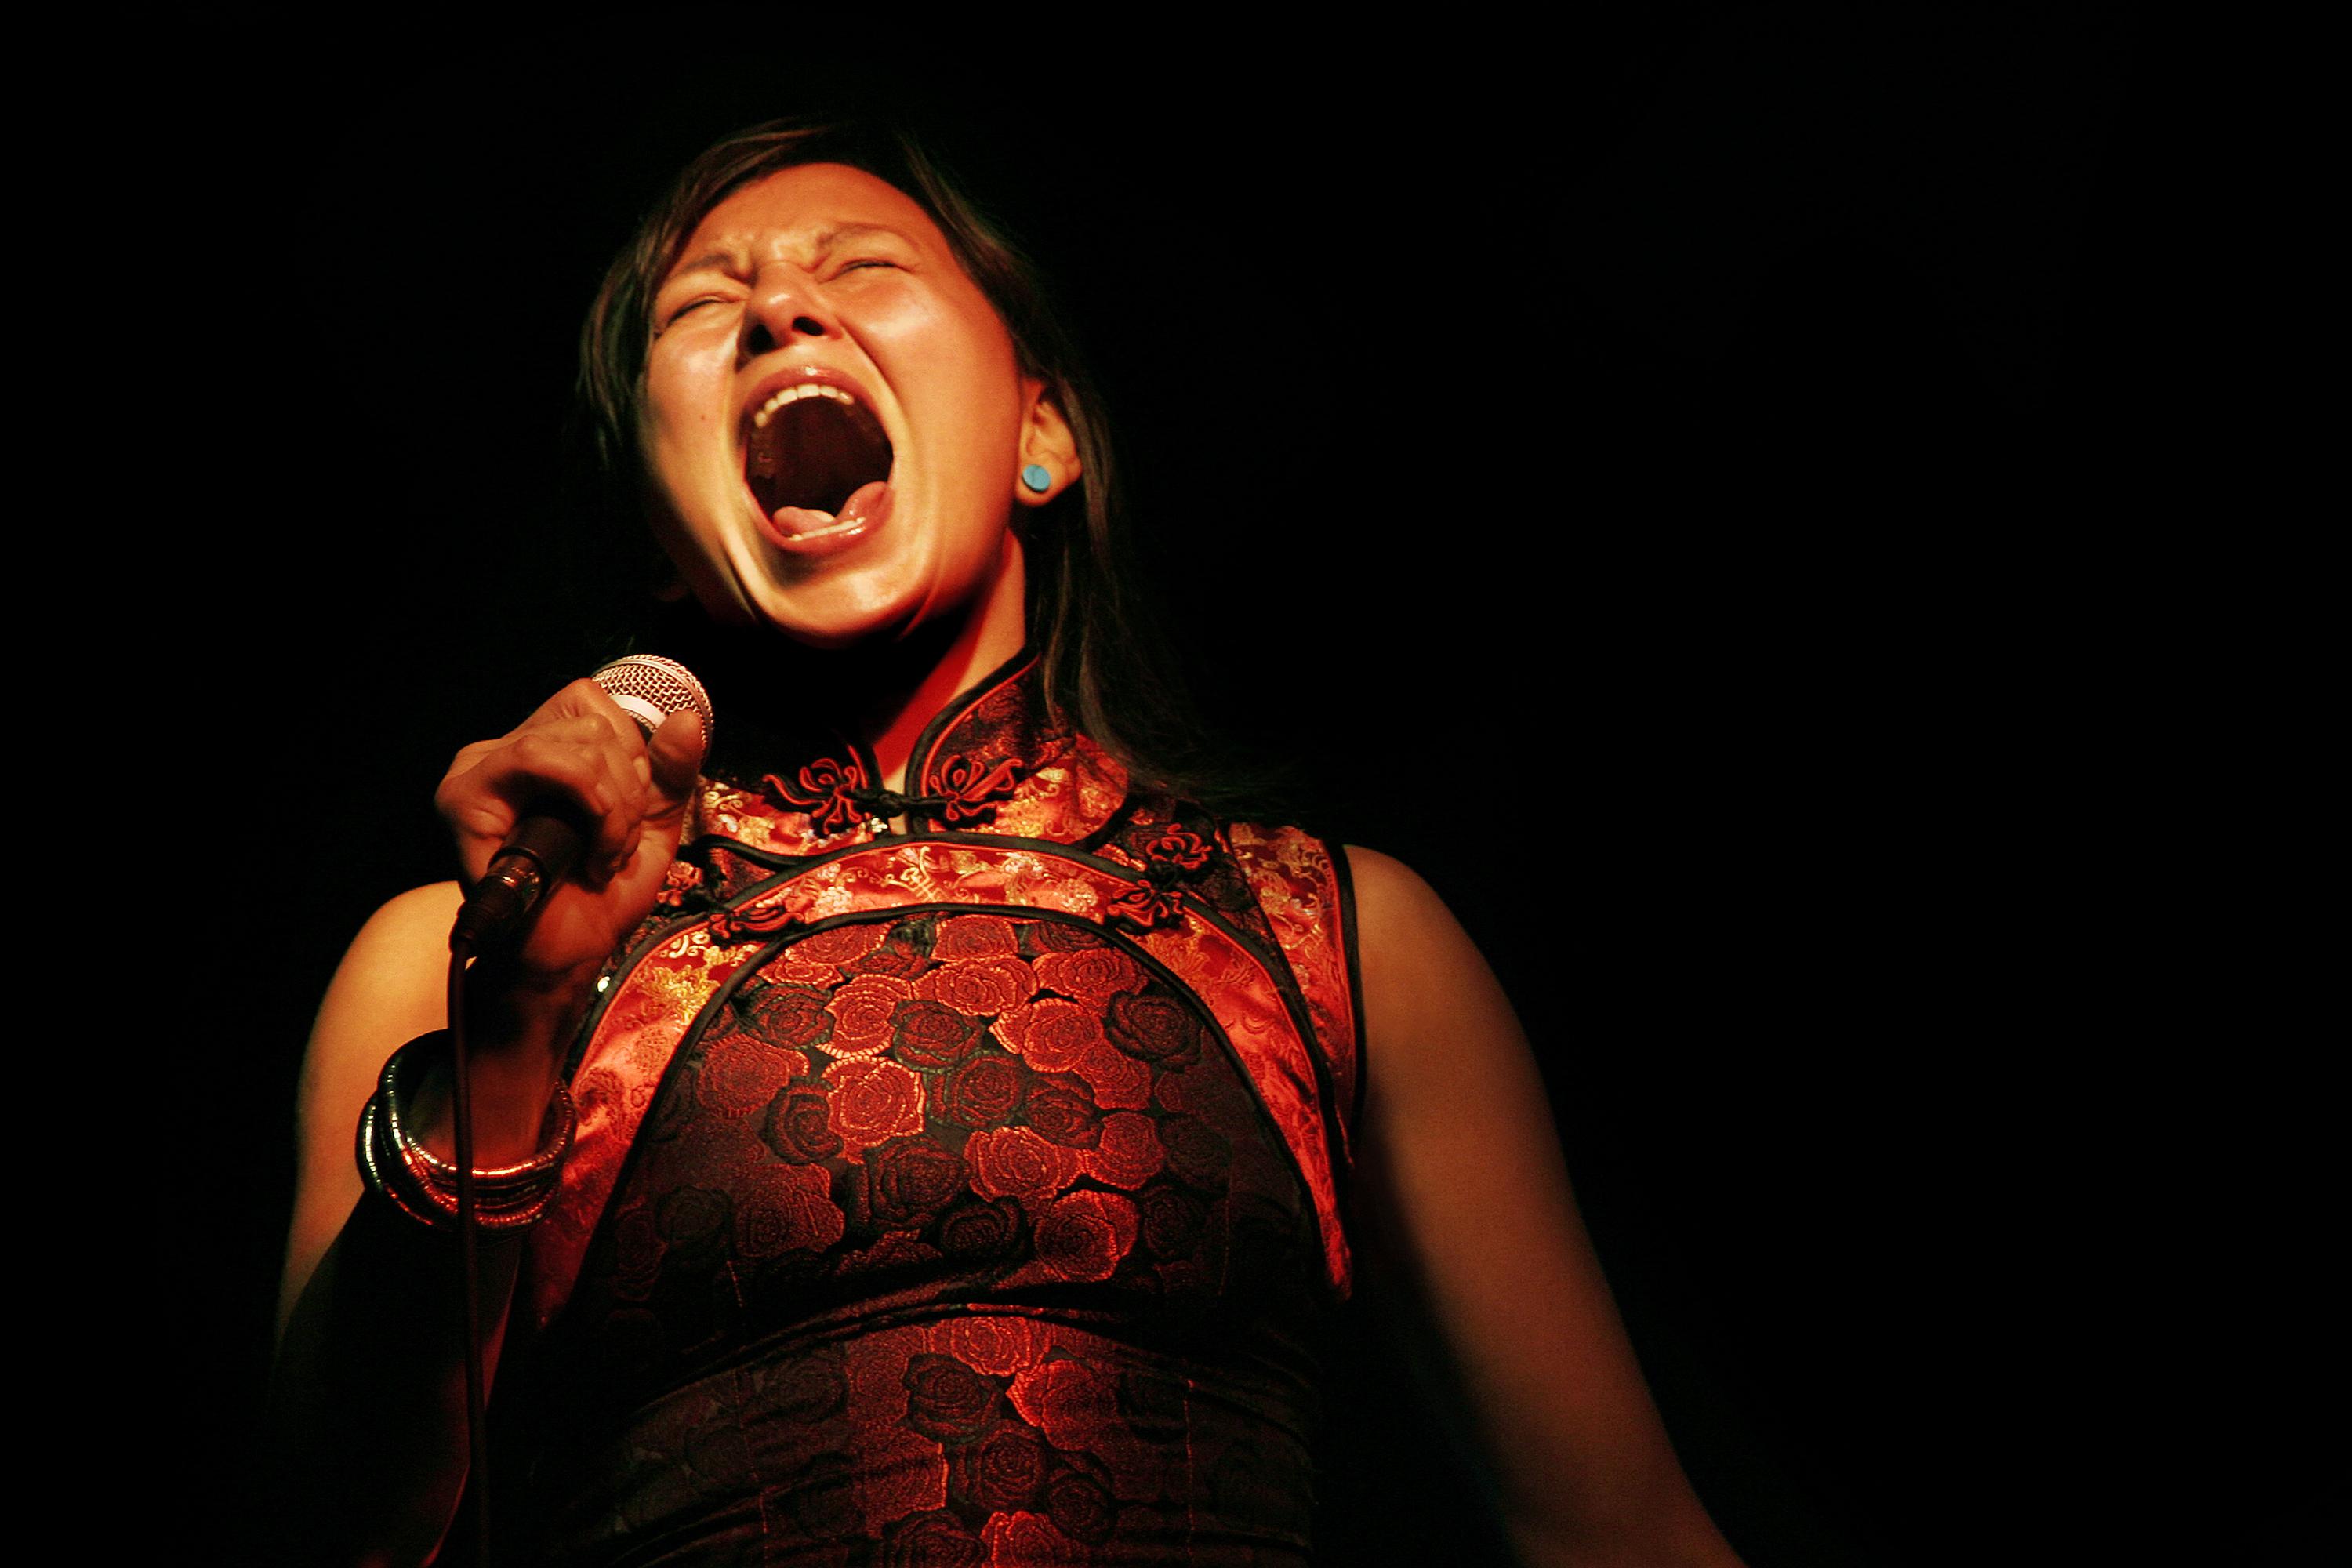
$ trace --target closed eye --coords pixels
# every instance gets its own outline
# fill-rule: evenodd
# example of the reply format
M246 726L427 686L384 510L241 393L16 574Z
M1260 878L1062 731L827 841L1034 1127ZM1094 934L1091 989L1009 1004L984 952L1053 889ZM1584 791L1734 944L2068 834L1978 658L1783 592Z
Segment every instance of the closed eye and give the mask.
M657 338L693 312L705 306L720 305L727 302L722 296L704 296L686 301L673 309L661 321L653 335Z

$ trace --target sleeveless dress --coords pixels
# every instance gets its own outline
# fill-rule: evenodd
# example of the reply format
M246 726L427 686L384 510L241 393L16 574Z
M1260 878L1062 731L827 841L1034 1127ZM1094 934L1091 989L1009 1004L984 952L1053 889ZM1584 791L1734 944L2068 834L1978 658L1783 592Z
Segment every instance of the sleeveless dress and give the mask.
M608 969L574 1056L580 1131L555 1207L531 1236L494 1413L509 1560L569 1564L1294 1564L1310 1562L1318 1338L1350 1275L1341 1215L1360 1074L1349 893L1342 858L1299 829L1228 823L1130 784L1122 766L1044 705L1034 660L1024 653L934 718L908 762L909 795L879 792L872 753L839 736L804 744L769 772L715 757L660 907Z

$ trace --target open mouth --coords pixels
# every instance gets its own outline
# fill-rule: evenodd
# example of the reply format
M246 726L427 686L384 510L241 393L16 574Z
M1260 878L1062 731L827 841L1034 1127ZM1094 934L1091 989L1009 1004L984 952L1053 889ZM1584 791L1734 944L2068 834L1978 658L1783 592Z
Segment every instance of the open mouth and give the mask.
M850 392L826 383L803 382L779 389L753 412L745 441L745 470L748 486L763 512L784 534L803 536L821 530L849 529L879 496L861 493L887 484L895 457L892 446L876 415Z

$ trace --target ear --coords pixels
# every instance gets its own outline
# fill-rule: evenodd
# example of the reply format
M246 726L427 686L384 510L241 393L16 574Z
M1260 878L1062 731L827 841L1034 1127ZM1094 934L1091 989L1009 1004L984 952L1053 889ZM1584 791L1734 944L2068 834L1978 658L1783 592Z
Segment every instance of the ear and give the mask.
M1015 475L1013 495L1020 503L1035 508L1053 500L1080 478L1081 468L1074 434L1052 394L1041 382L1024 377L1025 410L1023 421L1019 454L1022 472ZM1044 490L1032 488L1025 476L1032 467L1042 468L1048 478Z

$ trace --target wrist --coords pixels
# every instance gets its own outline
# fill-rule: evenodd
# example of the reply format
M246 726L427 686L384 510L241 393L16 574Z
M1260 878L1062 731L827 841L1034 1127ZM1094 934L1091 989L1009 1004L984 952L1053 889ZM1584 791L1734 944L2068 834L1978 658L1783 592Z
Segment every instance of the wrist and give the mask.
M393 1053L359 1121L356 1152L363 1182L410 1218L443 1229L465 1211L450 1124L449 1036L441 1030L420 1037ZM522 1228L535 1222L553 1195L577 1125L570 1096L559 1078L549 1090L538 1075L524 1074L515 1084L484 1083L478 1063L473 1074L476 1107L472 1182L478 1199L475 1225L492 1231Z
M470 1061L476 1165L500 1166L530 1157L543 1142L560 1076L552 1060L474 1053ZM454 1096L446 1060L423 1065L409 1076L405 1131L418 1145L443 1161L455 1161Z
M477 958L467 968L464 984L467 1040L472 1050L481 1057L526 1056L557 1058L595 995L594 983L602 963L588 963L552 972L527 969L507 955Z

